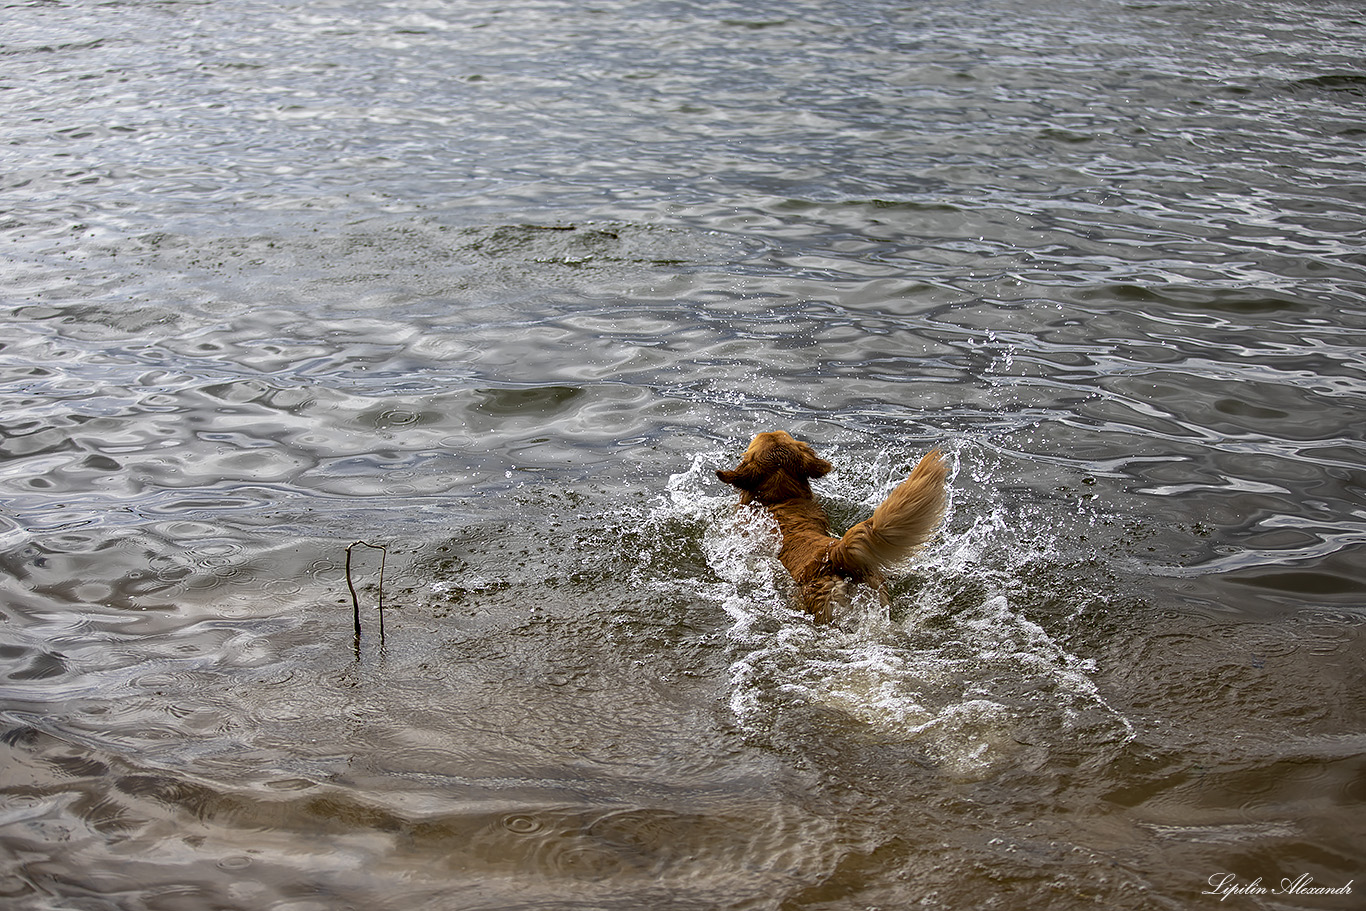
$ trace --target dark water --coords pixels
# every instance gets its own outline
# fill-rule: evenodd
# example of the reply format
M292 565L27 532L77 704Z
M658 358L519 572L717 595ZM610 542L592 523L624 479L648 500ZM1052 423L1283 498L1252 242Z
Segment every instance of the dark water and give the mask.
M0 33L0 243L4 292L0 344L0 905L17 909L570 909L1357 908L1366 892L1366 505L1366 9L1356 2L601 2L72 2L7 3ZM889 611L860 603L838 629L816 630L789 609L769 538L713 477L757 431L778 427L813 441L838 467L817 491L841 525L859 520L930 444L946 445L956 464L948 529L898 581ZM379 550L352 551L366 629L357 655L343 564L353 540L385 545L385 644L377 624Z

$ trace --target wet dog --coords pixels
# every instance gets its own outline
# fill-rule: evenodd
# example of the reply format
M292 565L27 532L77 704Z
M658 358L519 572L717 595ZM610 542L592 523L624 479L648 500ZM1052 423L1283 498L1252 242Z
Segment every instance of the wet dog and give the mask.
M950 467L939 450L932 450L874 511L870 518L852 527L840 539L830 535L828 517L815 500L808 481L828 474L834 466L817 455L811 446L782 431L757 434L735 469L717 471L718 479L741 490L741 504L759 503L777 519L782 540L778 557L799 586L801 607L821 623L830 622L835 605L843 600L847 583L864 583L877 590L884 604L888 602L883 569L902 560L929 540L941 521L946 501L945 481Z

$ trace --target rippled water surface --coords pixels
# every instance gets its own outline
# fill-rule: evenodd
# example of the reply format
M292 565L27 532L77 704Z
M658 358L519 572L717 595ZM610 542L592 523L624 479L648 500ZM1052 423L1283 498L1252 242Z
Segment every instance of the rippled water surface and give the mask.
M0 904L14 909L383 909L1356 908L1366 893L1366 505L1366 10L1347 0L784 2L33 1L6 4L0 40L0 384ZM839 527L861 520L930 445L946 446L955 464L947 528L897 580L890 609L860 600L835 628L816 629L790 609L769 526L714 479L756 432L779 427L812 441L837 467L816 489ZM345 569L349 551L364 627L357 645Z

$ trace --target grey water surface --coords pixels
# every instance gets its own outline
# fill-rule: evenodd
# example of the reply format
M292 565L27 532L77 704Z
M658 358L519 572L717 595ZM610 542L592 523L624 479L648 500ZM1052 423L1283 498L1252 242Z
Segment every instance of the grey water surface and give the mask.
M784 0L404 0L37 0L4 4L0 51L0 905L22 911L217 909L1018 909L1359 908L1366 885L1366 7L1348 0ZM955 465L946 529L897 579L888 610L861 597L836 627L819 630L791 610L769 527L713 477L768 428L807 438L837 467L816 489L840 528L861 519L931 445L944 446ZM363 629L356 644L345 565L350 552Z

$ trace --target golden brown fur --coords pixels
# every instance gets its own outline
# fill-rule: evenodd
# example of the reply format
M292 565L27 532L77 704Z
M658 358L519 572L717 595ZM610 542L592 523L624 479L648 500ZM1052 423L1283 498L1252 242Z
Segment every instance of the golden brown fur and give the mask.
M950 467L937 449L925 455L910 475L875 510L871 517L850 529L841 539L830 535L827 517L812 495L808 480L826 475L834 466L817 456L812 447L782 431L757 434L734 470L716 472L719 479L740 489L742 505L757 501L777 519L782 539L779 557L801 589L801 606L821 623L830 621L837 593L846 580L871 585L887 603L883 568L902 559L929 540L941 520L946 501L945 482Z

